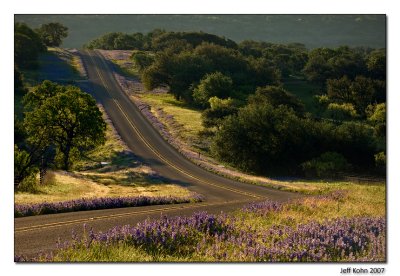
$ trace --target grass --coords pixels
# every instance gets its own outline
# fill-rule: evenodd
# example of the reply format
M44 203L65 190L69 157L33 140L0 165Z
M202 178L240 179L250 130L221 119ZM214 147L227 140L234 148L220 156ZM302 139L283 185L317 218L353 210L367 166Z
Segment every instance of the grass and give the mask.
M61 171L55 171L55 183L37 187L36 193L16 192L14 198L15 204L27 204L47 202L58 202L84 198L117 197L124 196L124 197L147 196L164 196L173 195L179 197L189 196L188 190L177 185L164 183L152 184L148 183L147 186L131 184L133 185L104 184L90 180L73 173L69 174Z
M323 222L326 220L344 217L348 218L357 217L384 217L386 214L386 184L363 185L350 183L336 183L332 191L342 191L343 195L337 198L323 197L308 197L296 202L288 204L279 212L272 213L263 218L256 215L238 211L237 215L240 216L244 226L248 226L255 225L263 228L275 225L283 225L294 226L303 223L307 223L313 221Z
M151 110L154 112L155 109L160 108L166 113L173 116L174 120L182 127L177 130L170 128L169 130L172 132L178 132L177 134L186 141L195 141L198 139L198 135L199 131L203 130L201 115L201 110L196 109L188 107L187 105L175 99L172 94L160 93L144 93L139 95L141 99L152 107Z
M113 59L112 61L116 64L117 64L120 71L125 75L132 77L139 77L140 75L139 69L133 64L129 66L126 65L126 61L117 59Z
M79 246L73 249L69 249L60 253L50 260L53 262L66 262L64 261L73 262L191 262L190 258L186 257L161 256L155 256L137 248L130 246L126 244L120 244L111 247L103 244L94 244L89 251L85 246Z
M273 227L288 227L296 229L300 225L315 222L323 224L338 218L348 218L367 217L371 218L386 217L386 202L385 197L386 189L384 184L363 185L348 183L334 183L332 191L342 191L336 195L309 197L289 202L283 205L282 209L263 214L239 210L230 215L236 222L236 233L243 233L251 232L262 237ZM211 255L200 253L187 254L177 253L167 253L162 250L150 253L140 246L135 246L128 240L127 242L111 243L105 243L97 242L88 247L81 243L70 246L57 252L52 256L47 261L107 262L192 262L196 261L205 262L212 262L217 260ZM220 242L216 239L214 245L212 240L209 249L211 253L217 246L223 246L224 241ZM228 261L247 261L229 257L229 251L225 251L228 255ZM309 184L317 189L321 188L319 183ZM276 240L267 240L265 241L273 244ZM43 257L42 262L47 260Z
M75 163L75 172L69 173L59 171L53 172L55 178L50 184L42 186L38 185L34 193L18 192L15 193L15 204L24 204L46 202L57 202L83 198L130 196L167 196L172 195L178 197L190 196L189 190L176 184L170 182L159 176L147 166L139 161L127 147L118 135L111 122L106 115L102 107L100 106L107 124L105 144L88 153L87 158L79 161ZM102 161L104 165L100 165Z
M38 59L38 68L30 70L23 70L24 82L28 87L28 88L36 85L40 83L44 80L50 80L56 82L67 84L72 84L75 80L79 80L83 79L81 72L83 70L79 62L79 58L72 53L64 49L60 48L48 48L47 52L40 55Z

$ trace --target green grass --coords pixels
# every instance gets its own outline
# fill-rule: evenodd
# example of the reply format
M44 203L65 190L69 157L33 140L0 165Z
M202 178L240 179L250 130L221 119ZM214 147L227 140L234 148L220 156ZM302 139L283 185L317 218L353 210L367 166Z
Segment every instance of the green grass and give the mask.
M140 73L138 68L135 66L126 66L126 61L124 60L113 59L112 62L117 65L122 74L127 76L140 78Z
M55 262L66 262L64 261L73 262L187 262L194 261L187 257L183 257L151 255L140 249L126 244L120 244L113 246L107 246L103 244L93 244L89 250L84 246L79 246L74 249L69 249L58 254L50 261Z
M193 108L188 106L184 103L175 99L172 94L166 94L144 93L139 96L143 101L147 103L151 106L151 110L153 111L158 108L162 108L164 112L168 114L173 116L175 120L182 127L177 129L176 127L168 129L172 132L177 132L178 135L186 141L194 141L198 139L198 135L199 131L203 130L201 115L201 110Z

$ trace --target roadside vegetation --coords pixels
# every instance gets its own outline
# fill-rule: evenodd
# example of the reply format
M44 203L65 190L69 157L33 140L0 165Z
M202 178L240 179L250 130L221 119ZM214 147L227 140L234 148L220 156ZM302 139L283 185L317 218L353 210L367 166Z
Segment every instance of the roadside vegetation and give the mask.
M83 235L79 237L72 233L72 240L60 240L58 250L52 254L35 257L35 261L76 262L175 262L194 262L198 261L215 262L318 262L322 261L335 262L362 262L367 261L384 262L386 258L385 253L386 223L385 184L363 185L336 183L326 195L314 196L283 203L268 201L250 204L231 214L212 215L205 213L199 213L189 217L164 217L158 220L149 220L134 226L116 227L100 234L86 228ZM320 184L308 184L314 189L320 189ZM18 261L30 261L22 256L16 256Z

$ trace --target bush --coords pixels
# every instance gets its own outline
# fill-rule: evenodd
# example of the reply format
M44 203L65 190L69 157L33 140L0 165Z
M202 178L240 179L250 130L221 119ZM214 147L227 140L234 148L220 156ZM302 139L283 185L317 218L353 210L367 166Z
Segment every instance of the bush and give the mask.
M34 179L38 171L36 164L32 160L32 156L26 151L22 149L19 149L17 145L14 145L14 183L19 191L21 184L26 188L21 188L22 190L31 189L26 187L32 186L30 182Z
M47 171L45 175L44 176L42 185L48 186L55 185L56 183L56 176L54 172L52 171Z
M231 78L219 72L208 74L203 77L198 86L193 89L193 98L196 103L202 106L207 106L210 98L214 96L222 99L226 98L231 94L233 87L233 83Z
M340 120L340 121L344 120L348 120L356 118L358 116L357 112L352 104L348 103L339 104L337 103L330 103L327 108L328 114L329 117L335 120Z
M385 170L386 168L386 156L385 152L380 152L374 155L375 160L375 164L378 169L380 169Z
M24 178L19 184L17 188L17 192L36 193L37 191L38 185L37 181L36 174L32 173Z
M307 177L315 177L332 178L336 178L339 172L345 170L349 165L346 160L341 154L334 152L327 152L318 157L313 159L309 161L302 163L301 166L303 171Z

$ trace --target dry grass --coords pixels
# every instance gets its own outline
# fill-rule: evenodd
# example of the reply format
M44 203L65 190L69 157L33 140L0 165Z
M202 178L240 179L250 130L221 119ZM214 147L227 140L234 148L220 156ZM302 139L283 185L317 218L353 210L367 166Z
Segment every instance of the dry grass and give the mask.
M380 184L374 184L364 185L344 183L336 183L331 190L342 190L344 195L338 198L322 197L309 197L289 203L279 212L275 212L263 217L257 215L244 212L238 212L237 215L241 217L241 221L243 221L245 226L253 226L265 228L274 225L282 225L295 226L299 224L315 221L321 222L332 219L344 217L348 218L353 217L382 217L386 216L386 185L382 183Z
M19 192L15 193L15 203L20 204L63 201L82 198L132 196L170 196L182 197L190 195L190 191L183 187L167 181L158 175L148 166L140 162L121 139L101 106L99 107L107 124L106 137L106 143L89 153L87 159L79 161L75 165L75 171L71 173L60 171L50 173L54 175L48 185L38 186L35 193L29 193ZM103 166L101 162L106 162Z
M171 195L178 196L185 196L189 195L188 190L177 185L160 183L161 184L149 184L145 186L136 185L127 185L129 186L114 184L107 185L92 181L73 173L66 173L58 170L55 174L55 180L53 184L45 186L39 186L37 191L35 194L18 192L15 195L15 204L22 204L46 202L56 202L84 198L107 197L132 196L166 196Z

